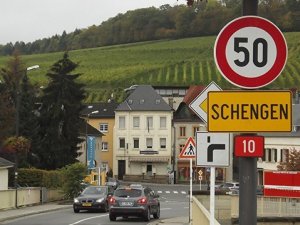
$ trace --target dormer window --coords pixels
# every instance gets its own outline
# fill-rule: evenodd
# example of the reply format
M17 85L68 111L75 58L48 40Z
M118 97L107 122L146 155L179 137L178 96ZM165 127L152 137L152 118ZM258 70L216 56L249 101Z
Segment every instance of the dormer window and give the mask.
M133 102L132 98L131 100L130 98L128 101L128 104L132 104Z
M144 99L141 99L140 102L140 104L143 104L144 103Z
M161 100L160 102L160 99L156 99L156 104L160 104Z

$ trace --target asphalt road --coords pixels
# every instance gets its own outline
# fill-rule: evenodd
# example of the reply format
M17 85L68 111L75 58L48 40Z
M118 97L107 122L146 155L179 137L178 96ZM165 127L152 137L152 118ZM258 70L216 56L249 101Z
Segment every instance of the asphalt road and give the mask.
M70 207L62 210L45 213L29 216L24 217L9 221L4 222L1 224L20 225L87 225L117 225L128 224L145 225L149 223L149 222L144 222L143 219L137 218L131 218L125 219L121 218L117 218L117 221L111 222L108 217L108 213L90 212L86 212L82 211L76 214L74 213L71 204ZM189 186L185 185L148 185L156 192L160 195L161 209L161 215L160 220L184 216L188 217L189 213L189 200L188 196ZM150 222L156 221L152 217Z

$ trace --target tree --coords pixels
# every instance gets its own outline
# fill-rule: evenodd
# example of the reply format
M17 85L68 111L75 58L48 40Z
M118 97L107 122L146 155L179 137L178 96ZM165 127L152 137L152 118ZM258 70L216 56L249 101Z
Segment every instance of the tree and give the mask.
M286 155L286 160L282 162L277 166L278 170L285 171L300 171L300 151L294 148L289 151L287 151L285 157Z
M76 162L78 145L82 140L79 138L80 120L80 112L83 108L82 102L85 97L84 85L75 81L81 74L71 74L78 66L78 64L73 62L69 59L68 53L64 53L63 58L54 63L47 75L50 80L48 86L43 91L43 95L41 99L42 105L40 111L40 123L41 147L37 153L41 163L38 167L48 169L54 169L61 168L69 164Z
M14 105L12 101L9 93L7 89L5 84L0 82L0 150L1 148L1 143L12 134L13 134L14 130L14 125L13 127L14 122L14 118L15 110Z
M31 145L30 141L24 137L20 136L14 136L7 138L4 144L3 150L2 150L4 154L6 153L8 159L13 161L17 164L16 168L21 167L26 167L28 164L27 156L30 149L30 145Z

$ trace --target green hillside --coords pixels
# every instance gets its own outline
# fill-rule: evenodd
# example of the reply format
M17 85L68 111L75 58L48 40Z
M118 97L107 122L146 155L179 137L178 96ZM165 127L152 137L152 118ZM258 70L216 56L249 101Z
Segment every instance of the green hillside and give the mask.
M214 43L216 37L205 37L148 42L79 50L69 52L71 60L81 63L77 72L82 73L81 82L85 83L88 93L87 102L94 102L106 100L113 92L118 101L124 97L123 89L133 84L170 85L184 85L197 84L206 85L214 80L221 88L226 89L234 88L234 86L224 79L217 70L213 57L213 49ZM281 76L274 82L270 84L267 88L274 89L300 88L300 32L295 33L285 33L289 51L287 64ZM45 74L52 64L62 57L62 52L58 53L44 54L21 56L28 66L39 64L41 69L28 72L32 82L36 82L41 85L45 85L47 81ZM3 67L8 58L6 57L0 57L0 67Z

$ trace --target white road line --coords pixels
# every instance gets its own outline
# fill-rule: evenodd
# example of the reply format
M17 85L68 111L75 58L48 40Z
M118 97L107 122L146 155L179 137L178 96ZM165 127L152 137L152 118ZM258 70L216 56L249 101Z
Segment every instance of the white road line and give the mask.
M162 193L162 191L157 191L157 193Z
M75 225L88 220L102 217L108 216L108 214L103 214L105 215L96 216L83 219L75 222L71 224L68 225Z
M182 194L186 194L186 192L185 191L181 191Z
M167 194L171 193L169 192L171 191L166 191Z
M174 194L178 194L178 191L173 191Z

